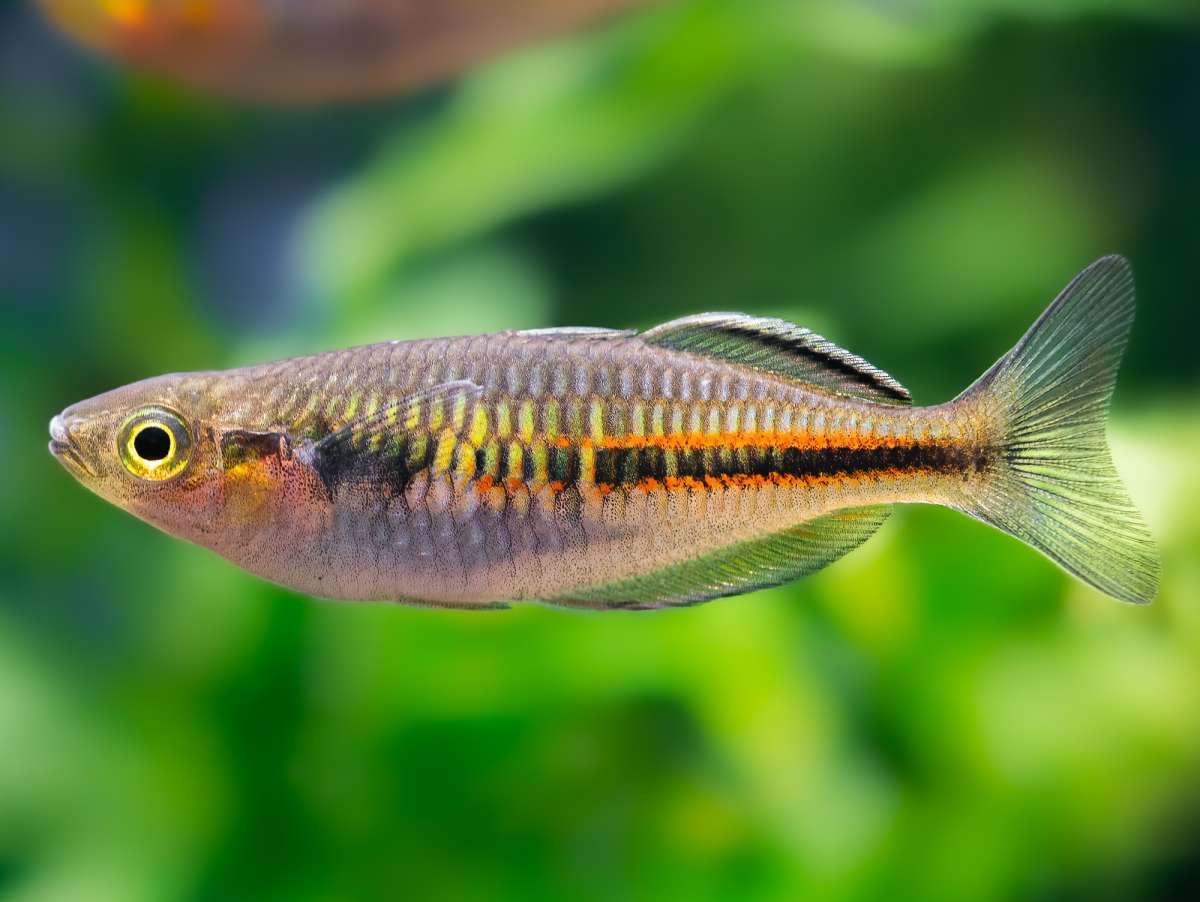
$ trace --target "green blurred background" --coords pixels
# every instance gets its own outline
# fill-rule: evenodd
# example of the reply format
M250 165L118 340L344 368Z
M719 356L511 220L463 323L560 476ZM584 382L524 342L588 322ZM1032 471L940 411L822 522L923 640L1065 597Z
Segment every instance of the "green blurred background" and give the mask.
M713 0L669 5L512 55L418 96L319 111L264 111L223 103L93 60L48 28L26 3L0 0L0 896L6 900L699 899L1175 899L1200 897L1200 334L1200 14L1184 0ZM788 317L815 328L895 374L922 403L948 399L1003 353L1078 268L1112 250L1132 257L1140 286L1139 319L1117 393L1112 433L1118 465L1162 546L1164 589L1151 608L1118 606L1016 542L948 510L906 508L863 548L807 581L688 610L587 615L533 606L487 615L318 602L263 584L206 552L167 538L86 493L45 452L47 418L70 402L158 372L231 366L364 341L556 324L643 327L684 313L727 308Z

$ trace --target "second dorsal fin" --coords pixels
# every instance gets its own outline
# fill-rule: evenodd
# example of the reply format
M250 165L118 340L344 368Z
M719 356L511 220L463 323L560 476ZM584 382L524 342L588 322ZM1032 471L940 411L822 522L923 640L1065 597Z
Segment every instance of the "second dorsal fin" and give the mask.
M641 337L645 343L718 358L806 382L840 395L899 405L912 404L909 392L891 376L812 331L778 318L761 318L733 313L705 313L669 321L642 333Z

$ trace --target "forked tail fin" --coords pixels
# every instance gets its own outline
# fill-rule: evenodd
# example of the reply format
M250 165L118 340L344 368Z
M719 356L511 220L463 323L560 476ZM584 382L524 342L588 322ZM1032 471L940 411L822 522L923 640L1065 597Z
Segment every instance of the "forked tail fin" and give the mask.
M1073 279L1010 352L1003 357L957 400L964 404L981 403L1001 435L987 478L971 482L965 502L968 512L1039 549L1076 576L1118 600L1148 603L1158 591L1159 561L1148 530L1115 471L1105 437L1106 416L1118 369L1134 317L1134 287L1130 265L1120 256L1100 258Z

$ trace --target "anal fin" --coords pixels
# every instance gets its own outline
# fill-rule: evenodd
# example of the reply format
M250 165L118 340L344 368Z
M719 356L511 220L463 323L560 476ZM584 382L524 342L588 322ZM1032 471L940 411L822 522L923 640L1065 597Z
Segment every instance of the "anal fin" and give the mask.
M573 592L567 597L547 599L549 603L566 606L597 608L648 609L696 604L717 598L779 585L816 572L862 544L878 529L890 514L890 505L877 505L843 510L808 521L762 538L746 541L683 563L677 564L649 573Z

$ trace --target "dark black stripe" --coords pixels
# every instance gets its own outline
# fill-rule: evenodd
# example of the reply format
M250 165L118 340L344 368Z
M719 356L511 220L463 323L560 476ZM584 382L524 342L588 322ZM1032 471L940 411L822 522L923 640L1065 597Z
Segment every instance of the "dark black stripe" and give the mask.
M502 480L509 478L509 457L510 441L504 440L499 443L499 448L496 478Z
M612 485L618 484L619 480L618 475L622 458L623 449L603 449L595 452L595 478L597 482Z
M698 479L727 476L818 478L856 476L888 471L913 472L921 470L948 473L985 469L991 461L987 452L964 445L911 443L887 447L865 448L841 447L813 449L723 446L669 450L660 447L596 449L594 453L595 482L615 486L630 486L648 478L662 481L671 476ZM423 453L417 453L414 443L395 438L373 453L348 441L322 445L312 463L330 495L346 483L371 482L389 486L395 494L402 494L413 475L430 466L436 454L436 438L428 436ZM548 448L548 480L568 485L578 482L583 464L577 446ZM530 483L536 475L533 450L525 447L522 457L523 478ZM499 443L498 477L502 479L508 474L510 442ZM484 473L485 450L474 450L477 473Z
M702 478L706 471L703 449L692 448L682 450L676 453L676 474L680 477L689 477ZM667 474L664 467L662 473L648 473L643 475L655 478L664 478Z
M550 450L548 463L549 477L551 481L563 483L571 483L577 479L578 471L576 459L577 455L574 447L562 447L555 445Z
M734 447L730 446L701 449L681 449L675 453L677 464L675 473L668 473L665 453L652 453L657 449L601 449L596 451L596 482L616 485L635 483L648 478L662 480L671 475L701 479L707 476L780 476L801 478L867 475L873 472L931 470L937 472L958 472L977 465L976 455L965 446L910 443L888 447L866 448L839 447L819 449Z

